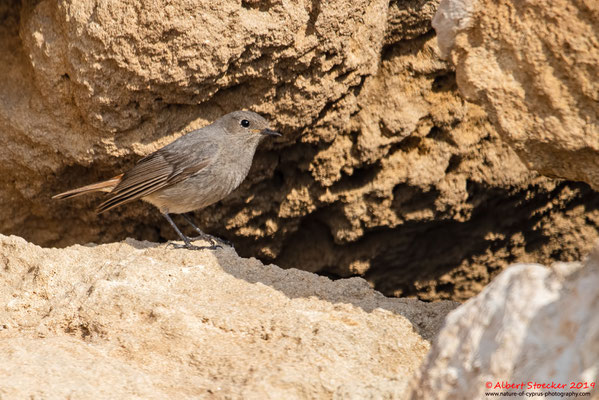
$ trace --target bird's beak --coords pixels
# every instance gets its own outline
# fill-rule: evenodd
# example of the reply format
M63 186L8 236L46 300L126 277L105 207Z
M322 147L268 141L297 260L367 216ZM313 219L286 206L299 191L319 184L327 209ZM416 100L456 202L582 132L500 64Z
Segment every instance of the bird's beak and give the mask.
M278 136L283 136L278 132L268 128L265 128L260 131L261 134L265 135Z

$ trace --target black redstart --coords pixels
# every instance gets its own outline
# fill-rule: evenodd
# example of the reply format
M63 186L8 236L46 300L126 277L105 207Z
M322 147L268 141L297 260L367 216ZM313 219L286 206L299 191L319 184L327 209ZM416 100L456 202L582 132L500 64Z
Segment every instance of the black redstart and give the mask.
M67 198L98 191L110 192L110 197L98 206L97 212L101 213L136 199L142 199L156 206L185 244L174 247L191 249L217 249L216 240L223 241L201 231L186 213L206 207L222 199L238 187L248 174L257 146L263 138L269 135L280 136L278 132L271 130L263 117L251 111L236 111L225 115L206 127L190 132L142 159L129 171L110 179L55 195L53 198ZM191 244L192 239L183 234L174 223L169 214L181 214L199 234L199 238L210 241L211 247L199 247Z

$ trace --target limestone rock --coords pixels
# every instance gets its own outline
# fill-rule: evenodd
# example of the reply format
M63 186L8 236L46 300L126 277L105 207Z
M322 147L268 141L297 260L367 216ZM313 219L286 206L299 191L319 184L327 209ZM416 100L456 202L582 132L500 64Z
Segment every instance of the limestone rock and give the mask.
M586 182L595 188L599 187L599 71L596 66L599 62L599 33L596 28L599 17L599 3L591 1L539 1L443 0L433 22L439 36L439 44L455 66L458 85L462 94L483 106L491 117L503 139L513 147L528 167L549 176L554 176Z
M5 398L189 398L401 398L413 371L418 367L446 313L455 307L453 302L425 303L415 300L385 298L360 278L334 281L300 270L283 270L273 265L264 265L255 259L242 259L230 248L208 251L177 250L133 240L107 245L74 246L64 249L43 249L16 237L0 236L0 351L3 355L0 365L0 397Z
M407 1L391 0L389 6L387 24L385 35L385 45L391 45L402 41L414 39L426 34L431 31L431 21L438 6L438 0L411 0Z
M175 238L173 230L153 208L138 201L97 217L93 209L101 200L97 195L59 202L50 200L52 194L119 174L153 150L227 112L246 107L266 115L285 137L266 143L258 153L247 181L227 199L196 214L203 229L234 242L241 255L339 277L362 276L387 295L465 300L480 291L489 280L511 262L575 260L588 252L599 228L599 199L584 185L556 182L537 177L499 137L483 109L460 98L452 65L442 60L430 23L438 1L256 1L186 2L14 0L0 3L0 121L3 143L0 149L0 209L0 233L19 235L36 244L62 247L76 243L120 241L127 237L157 242Z
M536 264L519 264L509 267L478 295L450 313L421 370L421 377L412 383L413 399L479 399L485 397L484 392L520 392L515 389L507 390L493 389L497 383L506 382L529 385L527 382L567 384L566 388L570 389L570 382L596 382L599 377L599 319L596 312L596 305L599 300L599 247L583 263L558 263L549 268ZM570 391L581 392L585 390L578 389ZM492 388L486 387L490 381Z

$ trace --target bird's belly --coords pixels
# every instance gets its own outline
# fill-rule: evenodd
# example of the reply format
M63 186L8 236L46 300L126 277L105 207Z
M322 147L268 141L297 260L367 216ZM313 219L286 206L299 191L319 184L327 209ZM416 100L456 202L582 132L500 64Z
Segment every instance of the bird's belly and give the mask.
M143 199L158 207L162 213L184 213L203 208L221 200L237 188L246 175L240 176L230 173L222 173L218 174L213 171L205 170L197 174L190 177L184 181L163 189L156 191Z

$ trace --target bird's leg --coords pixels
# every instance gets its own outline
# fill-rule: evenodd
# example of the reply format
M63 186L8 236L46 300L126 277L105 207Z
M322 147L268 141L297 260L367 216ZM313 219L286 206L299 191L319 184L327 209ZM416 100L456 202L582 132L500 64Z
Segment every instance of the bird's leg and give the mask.
M184 245L180 245L169 242L174 248L185 248L191 250L197 250L208 249L213 250L222 247L211 242L211 246L207 246L201 247L192 245L190 239L182 233L171 218L166 212L162 214L176 232L185 244Z
M201 229L194 224L189 214L185 213L181 214L184 218L196 231L200 235L194 238L190 239L195 240L201 239L209 241L213 246L217 242L233 247L232 243L228 241L203 232Z

